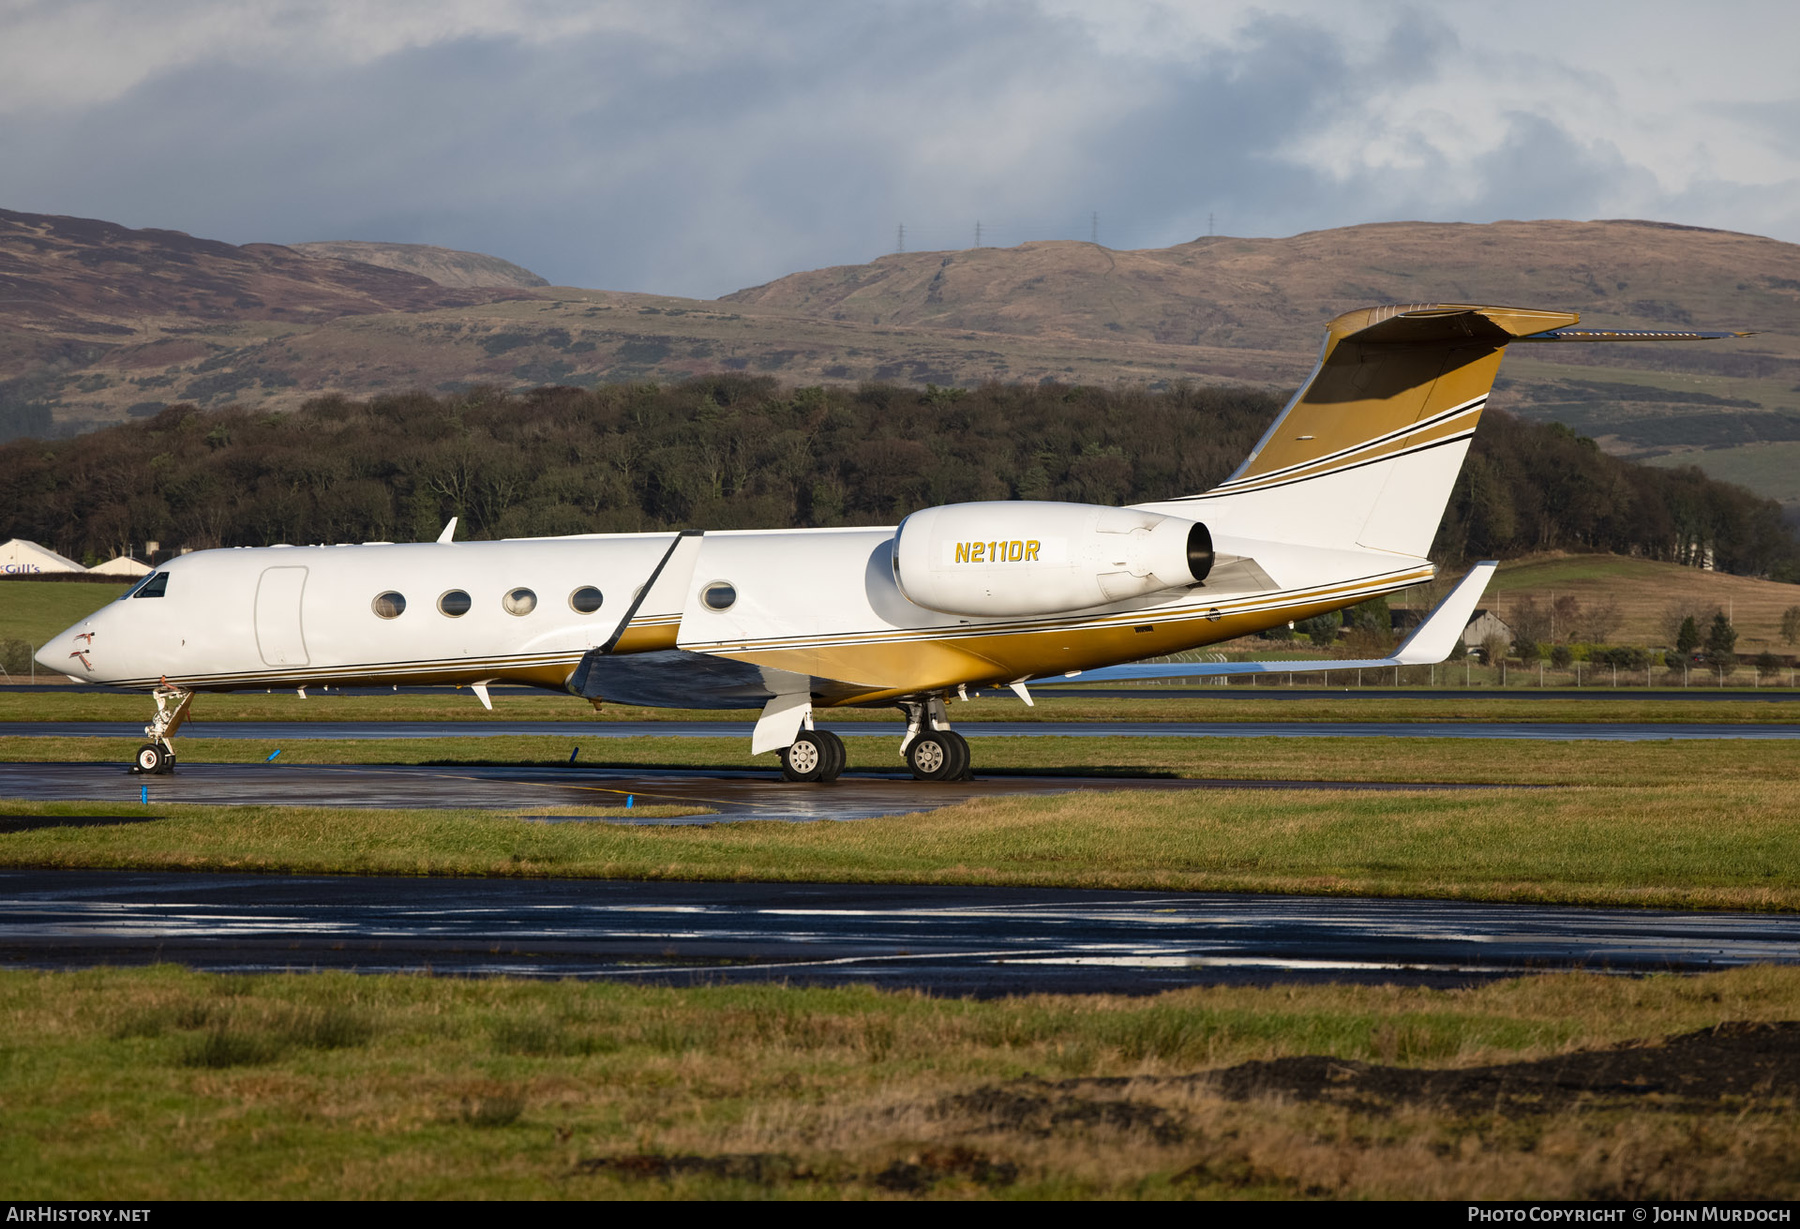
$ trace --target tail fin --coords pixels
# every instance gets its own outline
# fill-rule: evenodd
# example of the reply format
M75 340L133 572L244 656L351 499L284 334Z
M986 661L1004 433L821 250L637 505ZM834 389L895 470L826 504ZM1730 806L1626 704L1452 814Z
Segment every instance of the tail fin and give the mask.
M1363 308L1336 317L1328 328L1317 367L1237 471L1218 488L1180 503L1199 501L1228 505L1231 523L1264 538L1424 557L1430 547L1507 345L1519 341L1567 342L1696 340L1750 335L1740 332L1575 329L1580 317L1573 313L1462 304L1412 304Z
M1316 369L1237 471L1221 486L1196 498L1240 505L1263 537L1380 550L1421 558L1427 553L1507 344L1520 337L1577 323L1575 314L1482 306L1424 304L1366 308L1340 315L1329 326Z

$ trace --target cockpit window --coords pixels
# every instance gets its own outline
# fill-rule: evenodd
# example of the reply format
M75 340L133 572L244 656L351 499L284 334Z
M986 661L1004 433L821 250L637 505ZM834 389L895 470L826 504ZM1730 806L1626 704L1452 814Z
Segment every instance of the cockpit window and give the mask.
M129 588L115 600L122 601L133 597L159 574L152 572L134 581Z
M168 574L164 572L155 572L148 576L136 587L127 593L127 597L142 598L159 598L165 595L168 579Z

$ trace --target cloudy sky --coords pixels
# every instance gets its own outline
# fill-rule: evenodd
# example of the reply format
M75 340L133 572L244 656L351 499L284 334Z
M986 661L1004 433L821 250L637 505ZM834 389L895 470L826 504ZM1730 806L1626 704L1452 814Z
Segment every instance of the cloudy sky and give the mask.
M1164 246L1208 232L1268 236L1375 220L1645 217L1800 239L1800 5L1750 2L1710 11L1687 3L1226 3L1046 0L763 0L759 3L330 0L0 0L0 207L97 217L239 242L362 239L430 243L500 254L563 284L711 297L799 269L865 261L892 249L901 223L911 250L969 246L978 220L986 243L1091 236L1114 248Z

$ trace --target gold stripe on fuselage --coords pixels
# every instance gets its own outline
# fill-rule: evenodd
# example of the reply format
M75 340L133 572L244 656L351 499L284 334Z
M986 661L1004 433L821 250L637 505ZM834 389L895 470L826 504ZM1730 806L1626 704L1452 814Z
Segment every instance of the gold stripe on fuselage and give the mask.
M1118 613L1098 619L1060 616L998 624L871 631L686 646L691 650L836 682L857 690L820 700L821 707L878 703L891 698L950 689L960 684L987 685L1085 670L1193 649L1317 615L1433 578L1434 568L1424 566L1296 591L1254 594L1211 600L1202 594L1177 607ZM167 682L199 690L375 685L456 685L478 680L562 691L586 650L564 652L240 672L220 675L170 677ZM629 624L613 653L620 655L678 648L679 616L661 615ZM152 687L159 679L122 681L121 686Z
M689 647L748 663L870 688L841 702L855 704L951 688L961 683L985 685L1061 674L1184 651L1307 618L1430 579L1435 571L1428 565L1402 573L1305 591L1123 614L1100 621L1041 621L1035 626L943 628L798 640L794 638Z

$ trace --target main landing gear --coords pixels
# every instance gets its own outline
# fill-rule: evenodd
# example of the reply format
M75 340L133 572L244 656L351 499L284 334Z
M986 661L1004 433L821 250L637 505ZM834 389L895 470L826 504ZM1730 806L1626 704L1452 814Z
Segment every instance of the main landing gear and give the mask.
M781 751L783 779L792 782L828 782L836 780L846 766L847 753L843 740L829 730L812 729L802 731L791 745Z
M908 728L901 747L901 754L915 778L928 781L951 782L971 779L971 753L967 740L950 728L943 699L934 697L926 701L904 701L899 705L908 717Z
M914 777L922 781L951 782L971 779L971 754L967 740L950 728L942 696L921 700L906 700L898 703L908 720L908 728L899 750ZM841 738L827 730L810 728L810 715L798 718L806 723L793 736L793 741L780 751L783 779L790 782L820 783L835 781L846 767L846 748Z
M131 772L145 774L165 775L174 772L176 757L172 739L186 717L194 694L191 690L163 684L152 692L158 712L145 728L146 743L138 749Z

